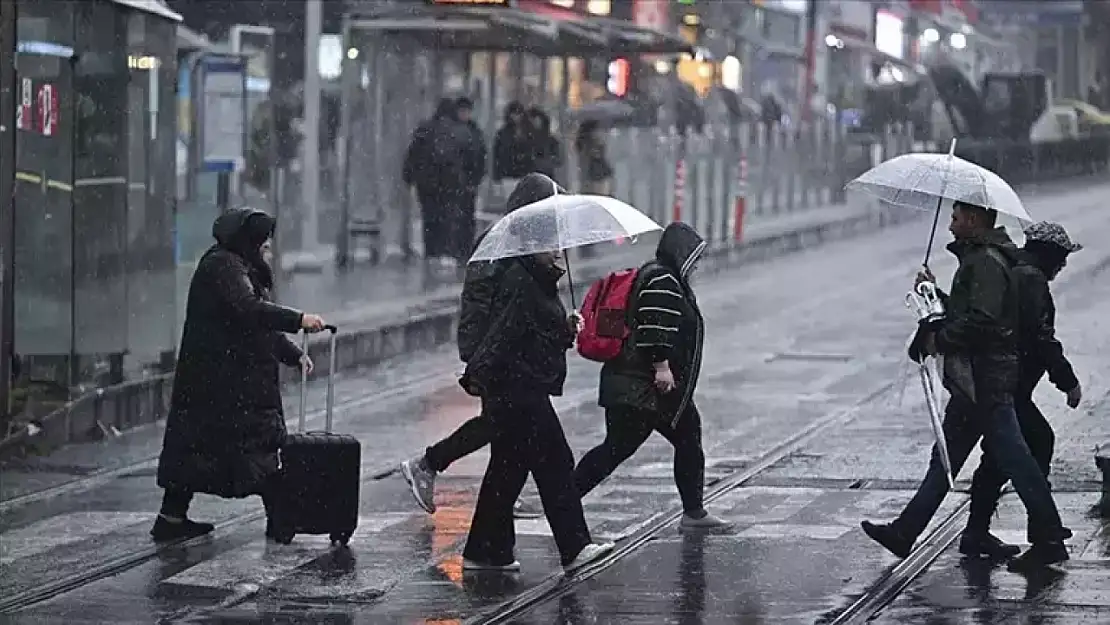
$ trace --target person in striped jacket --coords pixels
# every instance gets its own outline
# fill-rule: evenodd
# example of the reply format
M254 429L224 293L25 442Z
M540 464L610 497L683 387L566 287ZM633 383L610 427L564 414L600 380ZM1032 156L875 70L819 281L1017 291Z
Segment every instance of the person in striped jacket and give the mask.
M707 530L727 528L727 522L707 513L703 505L705 459L702 444L701 418L693 398L701 366L704 337L704 322L689 280L706 247L706 241L688 224L676 222L666 226L654 258L640 269L630 305L632 333L619 356L602 367L598 402L605 410L606 436L603 442L588 452L575 468L575 481L579 494L584 496L608 476L643 444L653 431L657 431L675 447L675 479L685 512L679 526L684 530Z

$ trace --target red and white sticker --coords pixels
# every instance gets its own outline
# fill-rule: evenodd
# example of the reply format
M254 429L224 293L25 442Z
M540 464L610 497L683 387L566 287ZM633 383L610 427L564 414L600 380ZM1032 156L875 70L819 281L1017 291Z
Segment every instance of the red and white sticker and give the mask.
M52 136L56 133L58 124L58 99L57 92L52 84L47 83L40 86L38 92L39 122L39 129L43 136Z
M20 130L31 130L32 125L33 103L33 87L31 78L24 78L21 80L20 103L16 110L16 127Z

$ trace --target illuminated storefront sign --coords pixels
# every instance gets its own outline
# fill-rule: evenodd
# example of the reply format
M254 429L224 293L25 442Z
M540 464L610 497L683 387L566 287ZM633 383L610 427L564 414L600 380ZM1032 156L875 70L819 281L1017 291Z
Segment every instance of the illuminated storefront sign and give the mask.
M903 20L899 17L887 11L877 11L875 22L875 48L895 58L903 59L905 55L905 40Z

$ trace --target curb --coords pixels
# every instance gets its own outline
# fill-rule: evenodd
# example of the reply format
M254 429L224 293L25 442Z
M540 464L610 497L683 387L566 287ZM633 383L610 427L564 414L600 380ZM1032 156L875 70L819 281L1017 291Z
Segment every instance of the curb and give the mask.
M26 429L0 442L0 461L29 453L44 454L64 445L113 437L126 429L163 419L168 413L173 375L169 373L100 389L74 400L35 423L33 433ZM738 266L757 263L838 240L843 240L921 218L926 212L884 206L861 209L844 218L823 220L763 235L758 238L709 249L703 262L708 271L717 272ZM394 357L443 345L454 340L458 302L457 295L433 300L402 318L339 335L336 354L337 372L374 365ZM328 374L327 338L309 342L309 354L317 365L312 380ZM586 267L574 278L580 288L602 278L612 267ZM295 371L283 369L282 381L284 385L295 384L299 379ZM843 204L830 207L833 211L844 211Z

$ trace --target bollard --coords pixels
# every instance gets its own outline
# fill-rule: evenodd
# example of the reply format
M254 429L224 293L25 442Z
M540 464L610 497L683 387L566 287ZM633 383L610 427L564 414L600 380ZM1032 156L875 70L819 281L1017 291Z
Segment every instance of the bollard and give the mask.
M1100 471L1102 475L1101 496L1099 502L1095 505L1095 510L1098 515L1104 518L1110 518L1110 445L1104 445L1096 448L1095 457L1096 466Z
M747 162L746 157L740 157L737 169L737 180L736 191L734 199L733 216L733 225L732 232L734 242L741 243L743 236L744 218L746 210L747 192Z
M684 207L685 191L686 166L684 158L680 158L677 163L676 167L674 191L674 197L672 211L672 221L676 222L681 221Z

